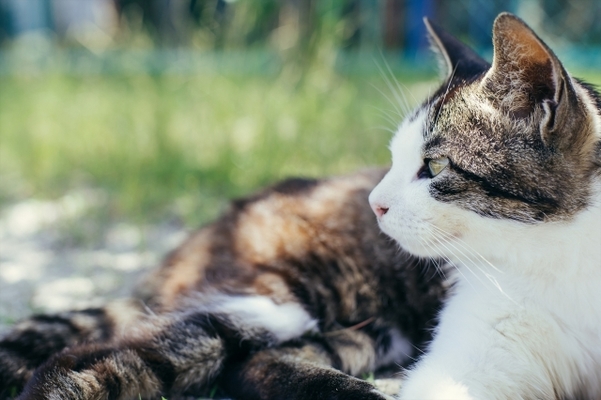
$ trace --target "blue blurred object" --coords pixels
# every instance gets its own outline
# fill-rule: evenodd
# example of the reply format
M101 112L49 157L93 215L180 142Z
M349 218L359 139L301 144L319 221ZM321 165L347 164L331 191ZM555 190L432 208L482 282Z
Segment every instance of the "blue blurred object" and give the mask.
M0 0L0 6L4 12L5 16L4 25L4 31L11 37L15 37L24 33L35 31L47 31L51 29L50 0Z
M405 55L408 60L413 61L419 61L418 58L424 54L424 49L428 48L428 43L426 34L426 30L423 21L424 17L434 18L434 2L431 0L406 0L406 16L405 20L406 32L406 40Z
M315 46L325 42L335 54L343 71L363 73L376 68L374 61L383 54L395 64L411 67L425 65L424 59L430 56L422 17L427 16L487 57L491 56L491 28L495 17L502 11L509 11L524 19L564 60L568 67L593 68L601 63L601 0L278 0L245 1L227 0L0 0L0 46L0 73L10 73L12 63L7 62L6 46L23 34L36 32L47 37L47 42L61 49L63 62L47 64L69 66L87 64L73 61L96 55L97 71L114 73L123 64L155 72L163 66L172 69L166 54L186 54L185 59L202 61L182 62L180 70L193 71L196 65L204 65L202 58L217 59L225 69L229 65L242 71L246 68L256 69L258 65L269 64L268 72L277 70L277 57L303 56L303 52L315 55ZM254 53L246 57L257 61L250 64L235 65L243 52ZM131 38L135 36L144 38L142 49L131 44L141 42Z

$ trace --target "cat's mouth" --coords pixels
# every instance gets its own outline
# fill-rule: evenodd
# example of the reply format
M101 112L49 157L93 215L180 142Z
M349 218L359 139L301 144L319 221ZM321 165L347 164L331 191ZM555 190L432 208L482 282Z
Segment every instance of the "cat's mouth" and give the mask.
M397 220L391 215L382 215L378 217L378 223L382 232L394 239L404 250L418 257L438 257L445 256L443 249L442 239L434 236L431 228L432 224L427 221L416 222L413 218L404 218Z

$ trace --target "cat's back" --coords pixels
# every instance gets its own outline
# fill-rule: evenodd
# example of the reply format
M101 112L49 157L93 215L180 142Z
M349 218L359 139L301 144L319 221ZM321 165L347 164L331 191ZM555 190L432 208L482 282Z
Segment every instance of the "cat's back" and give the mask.
M332 263L344 263L351 267L344 278L352 280L352 269L356 269L356 279L363 279L365 266L391 262L392 254L399 252L387 236L381 234L367 200L368 194L386 173L386 169L370 169L353 174L325 179L292 178L281 182L252 196L233 201L227 211L214 222L195 232L166 258L161 267L148 277L141 289L144 297L152 303L166 309L177 307L181 300L199 293L262 294L288 301L291 295L289 287L292 281L308 278L310 274L322 281L329 279L341 281L342 277ZM310 272L311 265L323 270Z

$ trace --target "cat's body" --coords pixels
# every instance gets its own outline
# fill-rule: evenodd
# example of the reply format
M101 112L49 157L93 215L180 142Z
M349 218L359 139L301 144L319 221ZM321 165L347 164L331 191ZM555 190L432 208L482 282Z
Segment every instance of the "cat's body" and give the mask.
M394 166L369 197L384 230L414 255L448 258L457 268L456 283L440 317L440 323L428 352L410 372L400 395L404 399L601 399L601 97L590 87L570 77L555 56L521 20L504 13L495 20L494 35L495 54L492 66L474 56L473 52L433 26L429 26L450 67L447 84L400 127L391 145Z
M233 202L229 212L199 231L168 256L162 267L147 279L140 293L148 310L138 302L118 302L99 309L37 317L22 322L0 342L0 391L5 397L29 380L22 399L108 399L175 398L182 393L201 393L217 384L230 396L241 399L302 399L327 398L386 399L370 384L345 374L360 376L381 367L409 363L429 339L447 287L437 268L445 265L412 257L398 248L396 243L380 232L367 200L369 193L386 171L374 170L348 176L321 180L290 179L254 196ZM30 378L35 368L58 351L57 355Z
M554 55L522 21L508 14L499 15L493 28L495 53L492 66L448 34L428 24L432 39L449 68L446 83L401 125L391 144L393 166L369 196L382 230L400 243L404 251L380 233L367 204L367 195L385 173L375 172L321 181L292 180L233 206L232 210L185 242L148 281L144 297L152 309L150 313L128 303L54 316L39 316L23 322L0 342L0 391L28 382L21 399L124 399L176 394L216 382L238 399L385 399L368 383L351 377L384 365L406 362L423 348L445 300L433 340L425 353L409 371L400 393L401 399L601 399L601 164L601 97L590 87L571 78Z

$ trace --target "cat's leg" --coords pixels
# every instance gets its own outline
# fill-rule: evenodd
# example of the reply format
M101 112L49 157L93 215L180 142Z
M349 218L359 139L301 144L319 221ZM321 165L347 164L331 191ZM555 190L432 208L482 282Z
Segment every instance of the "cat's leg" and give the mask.
M163 395L170 396L190 390L199 390L209 385L222 368L227 356L232 354L242 357L256 347L270 345L274 338L266 331L234 323L225 316L200 312L190 312L185 314L173 314L149 318L136 326L134 332L116 343L102 346L88 345L65 349L36 370L18 399L63 399L67 400L86 399L107 399L120 400L157 398Z
M119 301L108 304L106 307L65 312L49 315L37 315L17 323L7 334L0 338L0 400L19 393L32 375L34 370L52 356L66 348L87 343L100 343L108 341L144 316L140 303L133 301Z
M280 376L267 398L283 398L276 393L287 393L294 387L302 393L310 393L303 398L313 398L314 389L318 388L325 393L320 398L346 398L387 399L370 384L339 371L341 369L356 374L373 370L376 358L373 340L364 332L349 330L331 332L320 340L301 339L308 342L289 342L280 349L273 347L281 342L281 336L288 331L273 321L267 324L276 331L267 330L253 318L239 318L230 314L208 313L204 311L149 317L135 325L135 331L119 341L100 346L87 345L68 348L54 356L37 370L25 388L20 399L53 399L108 398L112 399L155 398L161 395L173 396L179 393L199 390L211 384L226 365L241 365L241 379L249 378L249 384L263 385L264 382L255 380L257 368L268 367L265 371ZM249 363L237 364L247 360L248 354L254 354ZM265 350L255 351L271 347L275 350ZM250 371L251 375L243 376Z
M247 400L267 400L271 399L308 400L318 399L331 400L337 399L378 400L392 399L392 397L380 392L370 383L347 374L339 370L346 366L358 372L363 371L368 372L374 365L375 351L367 336L360 332L346 332L334 337L313 336L298 339L285 343L280 346L260 351L245 360L229 365L223 373L220 384L223 389L236 399Z

